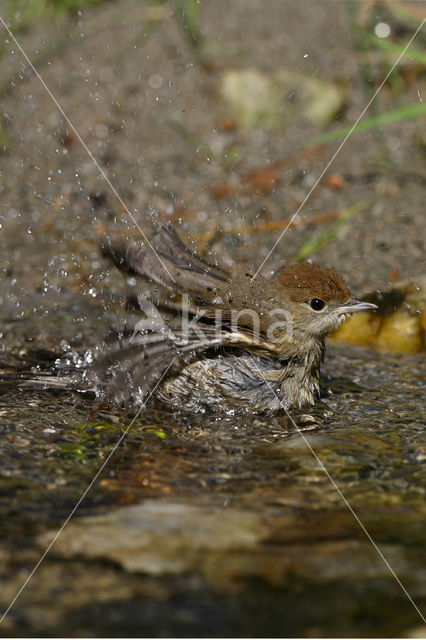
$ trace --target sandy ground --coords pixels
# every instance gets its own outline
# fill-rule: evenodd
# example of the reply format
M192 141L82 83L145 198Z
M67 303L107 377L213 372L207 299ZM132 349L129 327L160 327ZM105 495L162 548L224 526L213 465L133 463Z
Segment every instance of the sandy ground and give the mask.
M122 2L84 11L77 21L56 26L41 23L18 36L29 57L47 56L38 66L45 83L111 182L111 189L37 77L32 74L17 47L10 42L3 62L4 94L1 99L4 130L11 142L10 149L0 157L2 205L2 256L4 273L12 276L15 295L44 286L71 286L81 292L82 280L98 281L103 267L96 261L98 240L106 233L141 240L141 234L123 209L123 203L148 237L159 223L170 218L180 225L182 235L202 249L206 233L211 232L210 249L232 260L246 260L257 268L277 240L279 233L231 233L237 230L287 219L294 214L338 147L336 142L324 146L313 158L291 156L314 146L311 139L323 130L291 112L291 98L283 106L291 116L287 125L277 130L227 130L232 114L218 92L222 72L231 69L254 68L269 72L282 68L346 84L346 104L340 125L355 121L386 72L385 64L376 64L367 84L361 75L367 54L357 55L347 2L264 2L233 2L206 3L202 11L202 30L215 44L217 53L208 69L199 63L168 3L151 7L137 2ZM287 231L264 267L266 271L293 257L302 244L325 227L314 216L367 202L364 210L341 228L335 241L311 256L340 270L355 290L383 288L393 279L415 276L423 269L424 177L419 119L350 137L302 209L303 226ZM253 170L263 170L282 158L288 163L275 170L276 185L271 189L241 188L218 201L214 189L238 183ZM424 89L424 78L418 76L399 94L386 85L374 102L378 111L416 102ZM180 123L191 135L215 152L213 160L169 128L170 120ZM337 172L344 178L336 190L326 177ZM241 159L236 165L222 158L236 148ZM229 233L214 238L216 225ZM154 30L149 35L150 20L159 17ZM47 55L46 47L58 49Z

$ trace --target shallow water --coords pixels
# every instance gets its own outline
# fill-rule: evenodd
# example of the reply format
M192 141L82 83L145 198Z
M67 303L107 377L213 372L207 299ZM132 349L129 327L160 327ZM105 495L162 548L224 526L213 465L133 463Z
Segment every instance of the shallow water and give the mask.
M301 434L287 417L266 418L250 415L195 415L151 405L136 420L60 538L15 605L6 621L8 634L26 633L35 628L42 634L82 635L89 629L98 635L267 635L406 634L422 621L321 467L321 461L419 607L426 599L424 556L426 438L422 421L424 365L422 357L387 356L361 348L330 347L323 372L322 398L313 409L292 414ZM21 390L11 378L3 385L0 400L2 440L1 503L3 573L2 606L7 605L37 560L51 534L67 516L134 416L73 391ZM3 372L49 369L54 358L45 341L55 335L54 326L60 323L55 348L58 354L68 347L59 339L70 323L71 307L41 325L39 345L22 339L36 319L24 320L7 335L2 356ZM100 328L94 314L92 326L87 322L97 307L85 306L86 334L73 342L83 352ZM394 613L389 623L389 605Z

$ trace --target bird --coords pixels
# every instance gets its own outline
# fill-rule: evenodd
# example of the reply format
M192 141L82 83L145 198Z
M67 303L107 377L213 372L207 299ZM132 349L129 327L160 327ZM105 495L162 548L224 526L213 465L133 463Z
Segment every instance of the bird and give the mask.
M139 276L161 287L164 292L155 305L143 296L138 296L145 319L120 326L105 343L89 371L88 378L102 398L127 407L143 405L151 396L173 407L195 412L218 411L243 411L264 415L271 415L314 404L319 394L320 367L324 359L326 336L355 312L376 309L376 305L354 299L342 276L332 267L325 267L310 260L282 267L272 277L256 276L244 265L236 264L231 270L210 262L184 244L171 222L161 227L152 241L128 246L104 242L101 254L128 275ZM167 323L159 311L160 307L169 313Z

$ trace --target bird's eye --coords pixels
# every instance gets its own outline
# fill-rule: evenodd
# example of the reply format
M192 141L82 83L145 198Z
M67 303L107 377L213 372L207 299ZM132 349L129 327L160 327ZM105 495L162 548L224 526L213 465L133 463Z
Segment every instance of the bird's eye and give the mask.
M320 311L321 310L325 307L325 303L324 300L317 298L313 298L309 303L312 309L316 311Z

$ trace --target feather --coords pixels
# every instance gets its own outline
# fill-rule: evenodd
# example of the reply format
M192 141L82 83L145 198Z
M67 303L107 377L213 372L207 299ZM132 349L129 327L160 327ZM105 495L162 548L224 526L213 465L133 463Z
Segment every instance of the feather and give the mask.
M103 354L97 358L88 375L87 380L96 386L104 398L127 406L142 403L158 381L172 377L185 366L201 357L210 349L219 350L223 347L232 347L260 353L267 353L272 346L260 341L256 342L251 335L238 331L233 332L204 323L196 323L185 328L169 328L162 332L148 330L132 332L130 325L119 329L114 342L105 343Z
M322 266L315 262L306 261L292 266L286 267L277 273L276 278L278 283L286 288L287 293L291 300L299 302L308 300L314 297L318 297L323 299L327 302L332 301L344 301L350 298L350 291L341 275L333 268L327 268Z
M172 224L168 223L159 230L152 243L152 248L144 245L139 247L133 246L125 248L108 243L103 245L101 249L104 256L110 258L121 271L142 276L163 286L170 291L178 291L186 293L198 300L210 303L218 286L228 282L229 274L219 267L210 263L196 253L185 246L178 235Z

